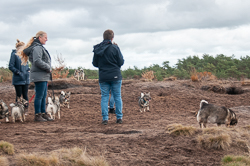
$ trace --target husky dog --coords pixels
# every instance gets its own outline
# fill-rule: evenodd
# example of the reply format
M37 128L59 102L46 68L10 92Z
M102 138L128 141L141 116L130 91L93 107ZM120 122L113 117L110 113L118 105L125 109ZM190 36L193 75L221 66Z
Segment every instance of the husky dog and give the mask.
M138 103L140 107L140 112L142 112L142 108L143 108L145 113L146 106L148 111L149 111L149 101L151 100L150 93L150 92L147 93L141 93L141 97L139 99Z
M12 107L11 114L13 121L14 124L15 122L18 118L19 118L21 122L25 121L25 111L24 109L25 105L29 102L27 101L21 97L20 99L19 96L16 103L12 103L11 102L10 107Z
M55 98L54 103L51 97L48 97L48 103L46 111L50 116L52 119L55 119L55 114L58 113L58 119L60 119L60 104L58 96L55 96Z
M78 70L77 68L74 73L74 77L77 78L78 82L80 80L84 80L84 73L83 69Z
M232 110L222 106L218 106L211 104L204 100L203 99L200 103L200 108L197 115L197 120L200 125L200 128L206 128L206 124L207 122L214 123L216 123L218 127L219 126L222 124L224 124L227 126L225 127L233 126L237 125L238 121L238 120L235 113Z
M62 91L61 90L61 94L59 98L60 104L62 107L68 106L66 107L69 108L69 105L71 92L67 92L69 93Z
M0 100L0 119L2 119L6 118L6 122L9 122L9 115L8 106L2 101L4 100Z

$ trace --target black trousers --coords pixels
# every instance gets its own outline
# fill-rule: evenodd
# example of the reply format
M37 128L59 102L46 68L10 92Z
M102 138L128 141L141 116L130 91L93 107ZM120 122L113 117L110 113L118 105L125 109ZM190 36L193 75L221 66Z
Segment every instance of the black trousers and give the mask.
M17 97L19 97L23 96L24 99L28 101L28 89L29 85L27 84L25 85L14 85L16 93L16 100L17 102Z

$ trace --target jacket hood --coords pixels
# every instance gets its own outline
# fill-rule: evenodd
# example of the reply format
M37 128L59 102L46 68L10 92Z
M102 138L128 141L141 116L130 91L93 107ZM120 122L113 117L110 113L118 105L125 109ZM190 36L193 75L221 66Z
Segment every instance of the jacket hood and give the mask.
M101 42L101 43L94 46L94 50L93 51L96 55L101 56L103 55L105 50L111 45L112 45L112 44L111 40L103 40L103 42Z
M27 48L23 50L24 53L28 56L29 56L35 46L41 45L42 47L42 45L38 39L35 39L31 45Z

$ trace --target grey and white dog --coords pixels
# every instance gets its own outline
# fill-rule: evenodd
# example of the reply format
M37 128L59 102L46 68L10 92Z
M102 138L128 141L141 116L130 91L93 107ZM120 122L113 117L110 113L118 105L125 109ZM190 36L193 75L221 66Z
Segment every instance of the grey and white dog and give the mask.
M19 119L20 119L21 122L25 121L25 112L24 105L28 103L28 101L27 101L21 97L22 98L18 98L16 103L11 103L10 106L12 108L11 110L11 114L13 122L14 124L16 120Z
M6 105L7 104L2 101L4 100L0 100L0 119L2 119L6 118L6 122L9 122L9 116L10 114L9 113L8 106Z
M60 119L60 104L58 96L55 96L55 100L53 101L51 97L48 97L48 103L46 111L50 116L52 119L55 119L56 112L58 115L58 119Z
M147 107L148 112L149 110L149 103L151 99L150 92L147 93L141 93L141 97L139 99L138 103L140 107L140 112L144 112L142 110L143 108L145 113L147 111L145 111Z
M213 104L209 104L207 101L203 100L200 103L200 108L197 115L197 120L200 125L200 128L206 128L206 126L207 122L214 123L216 123L218 127L219 126L222 124L224 124L227 126L225 127L234 126L238 123L238 120L235 113L230 109L227 108L223 106L217 106Z
M67 92L61 91L61 93L59 97L59 101L61 106L63 107L67 106L68 109L69 107L69 105L71 92Z

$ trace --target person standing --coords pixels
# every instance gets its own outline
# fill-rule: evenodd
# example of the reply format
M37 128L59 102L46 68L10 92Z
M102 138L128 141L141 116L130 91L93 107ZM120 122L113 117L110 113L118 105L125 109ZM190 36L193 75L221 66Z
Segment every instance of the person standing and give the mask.
M16 100L22 96L27 102L28 100L28 88L30 83L29 76L30 69L28 64L27 62L23 65L22 65L20 57L17 54L17 52L21 50L25 45L25 43L24 42L20 42L18 38L17 40L16 47L17 48L12 50L9 63L9 70L11 70L13 74L12 79L12 84L14 85L16 94ZM26 114L28 111L28 103L27 103L23 106L25 106L24 110Z
M49 117L49 116L46 112L46 105L47 87L48 81L51 80L51 58L49 52L42 46L46 44L47 38L47 33L42 31L39 31L36 35L36 36L31 38L25 48L21 53L20 55L23 63L25 63L29 60L32 64L30 72L30 81L35 83L35 101L34 99L35 116L34 121L41 122L50 121L54 120Z
M108 104L110 89L111 91L112 96L113 95L116 106L116 119L118 120L115 122L121 124L123 115L122 110L122 100L121 93L122 77L120 68L124 64L124 60L121 52L117 44L113 44L112 42L114 38L114 33L112 30L108 29L103 34L103 38L104 40L99 44L95 45L93 51L94 53L93 60L92 64L99 69L99 82L101 93L101 100L102 120L102 124L107 125L108 123L109 116L108 111Z

